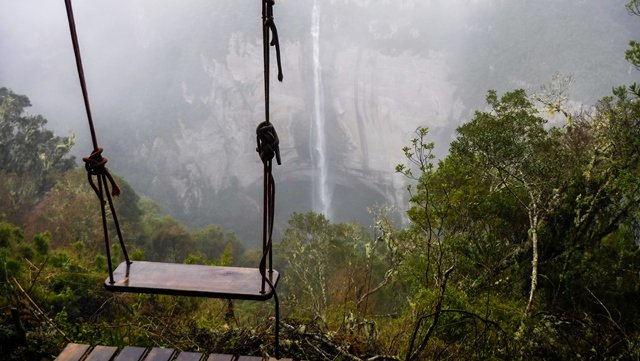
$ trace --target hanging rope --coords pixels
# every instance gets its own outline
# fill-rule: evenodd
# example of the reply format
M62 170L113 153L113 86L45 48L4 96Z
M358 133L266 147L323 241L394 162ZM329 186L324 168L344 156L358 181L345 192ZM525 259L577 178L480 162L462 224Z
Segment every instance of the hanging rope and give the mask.
M89 124L94 151L98 149L98 144L90 107L89 100L83 69L75 24L71 0L65 0L66 10L75 57L80 83L82 91L85 108Z
M257 138L257 146L256 150L259 154L264 166L263 233L263 255L260 265L260 271L263 276L263 283L262 292L264 292L264 283L268 282L271 288L275 293L275 289L266 278L266 264L268 256L269 270L272 273L272 238L274 218L275 198L275 187L272 172L272 160L275 156L278 164L281 164L279 148L279 140L275 129L269 120L270 57L269 50L270 46L275 46L278 66L278 78L281 82L283 78L280 56L280 52L279 41L277 31L273 17L273 12L274 0L263 0L262 5L263 31L264 85L265 83L265 120L259 124L256 130Z
M275 356L279 359L279 301L275 286L271 281L272 267L272 242L275 207L275 183L272 173L272 161L275 156L278 165L282 164L279 149L279 139L276 131L269 119L270 71L270 46L275 46L279 81L283 80L281 61L279 38L273 15L274 0L263 0L262 5L263 33L263 41L265 112L265 120L258 125L256 130L257 142L257 151L264 165L263 228L263 253L259 269L262 276L262 293L265 293L265 282L269 287L274 296L275 310ZM267 262L269 270L269 277L267 277Z
M66 9L70 32L77 68L81 88L92 140L93 148L94 148L89 157L83 157L87 173L88 181L100 201L103 230L107 256L107 262L109 270L110 282L114 284L112 265L111 266L110 242L108 230L106 208L105 204L108 203L122 250L127 264L131 263L129 259L123 239L113 201L112 196L118 196L121 192L114 178L106 167L107 159L102 156L103 149L98 146L97 138L93 121L80 51L77 33L75 25L71 0L65 0ZM97 182L93 179L97 178Z
M264 70L265 120L266 125L270 123L269 116L270 74L269 75L270 65L270 60L269 47L274 45L276 52L276 56L278 72L278 80L282 82L283 76L281 62L280 46L278 34L273 15L273 7L275 4L275 0L263 0L262 7L263 31L263 48ZM269 40L271 34L271 41Z

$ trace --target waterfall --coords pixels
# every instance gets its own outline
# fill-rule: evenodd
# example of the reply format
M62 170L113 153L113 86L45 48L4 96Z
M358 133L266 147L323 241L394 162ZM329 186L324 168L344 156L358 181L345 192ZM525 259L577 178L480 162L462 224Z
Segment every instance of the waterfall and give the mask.
M324 109L324 100L321 69L320 58L320 13L318 4L319 0L314 0L313 4L311 29L313 65L313 108L311 134L311 159L313 164L314 176L312 183L313 185L313 195L312 200L314 210L325 215L329 220L331 217L331 202L327 176L328 170Z

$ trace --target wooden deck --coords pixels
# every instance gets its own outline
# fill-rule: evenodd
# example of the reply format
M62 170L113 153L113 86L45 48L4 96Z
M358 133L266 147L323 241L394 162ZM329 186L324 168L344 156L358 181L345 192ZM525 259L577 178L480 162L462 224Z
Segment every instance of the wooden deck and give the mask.
M116 347L108 346L92 346L88 345L71 343L67 345L55 361L268 361L275 361L275 358L267 358L252 356L243 356L223 354L208 354L193 352L182 352L167 348L152 348L134 347L128 346L120 350ZM291 361L291 359L279 359L283 361Z

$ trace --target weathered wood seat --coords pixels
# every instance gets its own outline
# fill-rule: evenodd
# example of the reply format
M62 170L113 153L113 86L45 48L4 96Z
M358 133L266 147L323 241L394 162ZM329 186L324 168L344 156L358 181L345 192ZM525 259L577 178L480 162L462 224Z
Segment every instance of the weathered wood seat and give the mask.
M253 300L269 300L273 295L273 290L265 284L258 268L222 267L202 265L177 264L156 262L134 261L129 265L125 262L121 263L113 273L113 284L109 277L105 281L106 289L117 292L146 293L201 297ZM275 287L279 279L279 272L266 270L266 276Z
M120 350L116 347L108 346L93 346L82 344L69 343L54 361L265 361L265 358L254 356L242 356L223 354L207 354L195 352L182 352L167 348L152 348L134 347L128 346ZM291 361L291 359L282 359L282 361ZM269 361L273 361L276 359L270 358Z

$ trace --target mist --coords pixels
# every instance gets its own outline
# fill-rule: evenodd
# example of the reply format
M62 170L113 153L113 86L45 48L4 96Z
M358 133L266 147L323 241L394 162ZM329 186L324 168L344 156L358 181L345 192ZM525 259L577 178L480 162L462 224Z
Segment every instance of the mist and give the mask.
M314 0L280 0L274 10L282 48L284 83L278 84L272 76L271 118L280 136L284 165L276 167L278 228L282 229L291 213L325 209L332 221L370 222L367 207L385 204L394 205L400 214L406 203L405 180L394 172L394 165L403 161L402 146L408 143L417 125L429 126L438 156L444 156L457 126L469 119L474 110L483 108L487 89L502 92L520 87L534 93L558 74L574 77L574 84L568 91L571 109L590 106L614 87L640 80L639 72L623 59L628 40L640 38L638 20L625 13L625 1L415 0L394 1L350 0L317 1L317 44L312 37ZM144 0L132 2L95 0L75 0L73 5L89 94L99 142L109 160L109 167L129 181L136 191L155 200L162 209L194 227L215 223L235 230L249 245L258 242L262 168L255 150L255 126L263 120L261 10L258 0L237 2ZM32 112L48 119L50 128L61 135L76 134L75 156L85 156L92 150L63 1L0 0L0 85L31 98ZM325 175L320 177L315 132L325 135ZM317 198L319 183L324 183L326 204L321 205ZM313 111L316 104L322 105L322 112Z

